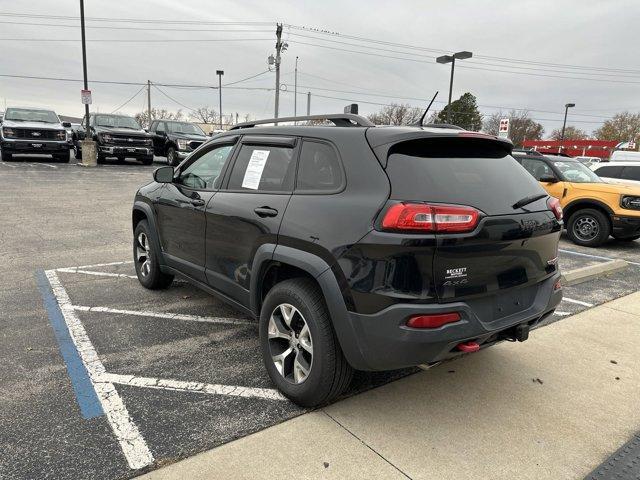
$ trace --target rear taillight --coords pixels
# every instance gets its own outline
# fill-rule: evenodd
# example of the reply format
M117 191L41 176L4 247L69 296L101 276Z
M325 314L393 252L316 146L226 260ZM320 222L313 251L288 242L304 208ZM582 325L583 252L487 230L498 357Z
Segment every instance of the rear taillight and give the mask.
M461 319L460 314L456 312L449 313L425 315L421 315L412 317L407 321L406 326L413 328L438 328L446 324L456 322Z
M475 228L479 219L480 213L476 208L465 206L419 204L409 203L399 203L391 206L387 211L382 221L383 230L402 231L443 232L469 232Z
M554 197L550 197L547 201L548 208L553 212L557 220L561 220L563 215L563 212L562 207L559 200L558 199Z

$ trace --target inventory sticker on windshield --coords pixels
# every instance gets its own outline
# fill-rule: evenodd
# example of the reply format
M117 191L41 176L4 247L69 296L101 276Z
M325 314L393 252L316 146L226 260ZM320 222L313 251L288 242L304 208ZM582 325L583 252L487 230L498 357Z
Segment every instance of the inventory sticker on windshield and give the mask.
M244 188L258 190L262 174L268 158L270 151L266 150L254 150L250 158L241 186Z

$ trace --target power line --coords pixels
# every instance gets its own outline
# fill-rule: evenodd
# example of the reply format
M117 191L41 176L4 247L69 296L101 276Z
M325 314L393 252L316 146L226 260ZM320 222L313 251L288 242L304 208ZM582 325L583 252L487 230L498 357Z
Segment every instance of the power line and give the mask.
M447 50L430 48L420 46L384 41L382 40L337 33L331 33L315 30L311 30L301 26L286 24L286 27L326 36L337 37L368 43L378 44L415 50L436 53L451 53ZM577 69L608 71L624 73L640 73L640 70L634 69L620 69L608 67L576 65L553 63L534 60L530 60L475 54L474 58L511 62L520 63L525 63L558 67ZM314 39L319 37L310 37Z
M118 26L111 26L91 25L85 27L88 29L119 30L150 31L166 31L189 32L228 32L233 33L237 32L252 33L271 33L272 29L203 29L169 28L165 27L159 28L146 28L138 26L134 27ZM16 25L39 26L71 28L78 28L78 25L45 23L26 22L0 21L0 24Z
M207 42L233 42L256 41L271 41L271 38L248 38L226 39L173 39L87 39L86 42L103 43L162 43ZM36 42L79 42L79 39L64 39L42 38L0 38L0 42L5 41Z
M457 68L462 68L505 73L516 74L529 76L555 78L583 80L587 81L623 84L640 84L640 82L605 79L599 79L584 77L566 76L542 74L526 72L515 72L507 70L493 69L461 65ZM365 52L358 50L345 49L326 45L314 44L297 41L291 43L304 45L352 53L356 53L371 56L394 59L426 64L431 64L432 62L411 58L401 57L379 54L371 52Z
M115 109L111 111L111 113L115 113L116 112L125 106L141 93L144 89L145 87L143 86L131 97L118 107Z
M177 104L187 109L195 112L197 110L193 108L186 105L182 103L170 96L161 89L154 84L152 82L152 86L166 97L168 98Z

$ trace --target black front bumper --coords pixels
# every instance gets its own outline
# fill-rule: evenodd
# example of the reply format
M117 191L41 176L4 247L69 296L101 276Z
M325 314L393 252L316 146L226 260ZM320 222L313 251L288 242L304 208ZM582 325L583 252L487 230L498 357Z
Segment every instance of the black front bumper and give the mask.
M99 145L98 148L99 153L106 157L140 158L153 156L153 147L151 146L147 147L135 146L107 145Z
M3 152L10 154L52 154L68 152L72 147L72 145L65 141L14 141L3 139L0 143L0 147Z
M348 360L355 368L363 370L387 370L437 362L463 354L456 347L461 343L472 341L478 343L483 348L505 339L513 334L515 326L525 325L533 329L543 320L552 314L562 298L562 290L554 290L554 286L560 279L560 272L530 288L536 289L532 304L526 309L501 318L494 318L477 308L473 301L422 305L416 304L398 304L385 309L379 313L368 315L349 312L346 329L341 328L341 345ZM407 319L413 315L453 312L459 312L462 320L434 329L414 329L406 326Z
M617 237L630 237L640 235L640 217L629 217L613 215L612 218L612 233Z

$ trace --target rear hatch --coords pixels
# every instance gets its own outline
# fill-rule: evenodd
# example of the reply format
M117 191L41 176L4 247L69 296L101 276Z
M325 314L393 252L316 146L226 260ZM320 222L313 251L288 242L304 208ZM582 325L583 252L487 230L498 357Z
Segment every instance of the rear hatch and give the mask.
M386 171L391 183L391 193L385 216L394 204L433 206L433 219L436 242L433 264L432 281L440 303L477 298L476 306L486 310L487 318L498 318L526 309L533 303L538 283L554 274L557 268L557 248L561 225L547 203L549 198L536 180L510 156L510 146L491 138L449 136L417 139L396 143L387 150ZM513 206L526 197L539 199L520 207ZM470 223L456 226L456 220L465 219Z

